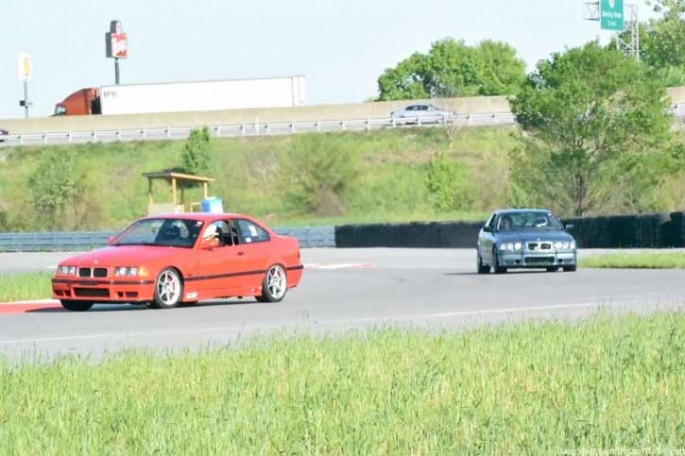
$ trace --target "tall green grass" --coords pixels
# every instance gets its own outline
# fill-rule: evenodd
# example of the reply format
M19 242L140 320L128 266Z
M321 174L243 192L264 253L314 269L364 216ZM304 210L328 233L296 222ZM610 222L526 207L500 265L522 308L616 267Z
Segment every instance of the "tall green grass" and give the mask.
M581 267L592 268L657 269L685 269L685 252L665 252L616 253L602 254L594 255L583 259L579 262Z
M685 376L681 358L685 348L685 317L681 314L656 314L647 316L597 317L579 324L546 323L477 329L466 333L408 331L388 329L335 337L281 336L244 342L238 347L159 356L131 353L111 356L100 364L86 359L62 358L47 364L0 365L0 454L175 454L356 454L360 455L417 454L555 454L568 449L682 448L685 437Z
M24 300L37 299L46 299L51 297L51 279L52 275L47 273L18 273L16 274L0 274L0 303Z

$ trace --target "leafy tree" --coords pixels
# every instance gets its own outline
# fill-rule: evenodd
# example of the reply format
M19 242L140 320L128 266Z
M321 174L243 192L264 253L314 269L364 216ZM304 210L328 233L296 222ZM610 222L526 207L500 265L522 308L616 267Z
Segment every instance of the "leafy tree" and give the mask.
M429 98L429 93L426 88L429 85L423 80L427 73L426 66L428 58L424 55L416 53L410 57L400 62L396 67L387 69L384 72L378 79L378 83L381 95L379 100L416 99Z
M69 208L83 192L82 180L77 171L75 155L69 150L64 151L60 149L52 151L42 159L37 168L29 177L29 185L32 203L42 226L48 229L58 229L68 225L69 221L65 220L65 214Z
M511 101L512 109L525 133L520 140L520 146L512 154L512 182L519 199L551 207L565 214L582 215L607 209L640 209L640 197L658 184L667 168L673 150L674 134L670 130L672 121L664 88L652 77L647 67L617 51L604 49L595 42L551 56L550 60L540 62L517 97Z
M387 68L378 79L379 101L423 98L514 94L525 79L525 65L510 45L501 42L485 41L474 47L468 46L462 41L447 38L433 43L427 54L415 53L392 68Z
M190 133L189 137L184 146L182 153L182 167L185 172L197 175L207 175L211 173L213 166L211 153L212 149L211 139L208 127L204 126L205 127L193 129Z
M647 2L659 16L639 25L640 43L640 56L642 61L655 70L656 76L663 80L664 85L669 86L681 85L685 83L685 21L682 16L685 12L685 0L657 0ZM625 42L630 40L629 32L624 32L622 38ZM611 48L615 47L615 41L610 44Z
M452 210L465 210L470 208L471 201L469 196L465 166L460 162L448 159L443 152L439 152L434 155L429 163L425 183L427 189L429 193L429 199L433 207L438 211L444 212Z
M347 192L352 189L358 176L359 166L359 160L356 149L345 147L345 142L333 140L326 134L311 134L292 137L292 146L281 159L280 164L281 174L286 181L284 186L286 203L293 211L301 213L311 213L326 216L343 215L346 209L345 200Z

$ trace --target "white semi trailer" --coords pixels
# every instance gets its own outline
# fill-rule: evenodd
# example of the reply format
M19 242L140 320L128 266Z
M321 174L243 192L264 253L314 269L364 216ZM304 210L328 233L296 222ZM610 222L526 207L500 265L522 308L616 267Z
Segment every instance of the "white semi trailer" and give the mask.
M56 115L66 115L101 114L105 115L197 111L286 107L300 106L306 103L305 78L302 74L286 77L187 82L111 85L98 88L82 89L72 94L56 106Z

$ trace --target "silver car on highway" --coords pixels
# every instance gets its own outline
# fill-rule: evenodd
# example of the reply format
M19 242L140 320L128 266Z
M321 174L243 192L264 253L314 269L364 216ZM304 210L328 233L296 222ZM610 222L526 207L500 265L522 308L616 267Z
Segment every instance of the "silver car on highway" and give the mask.
M437 106L430 104L412 104L414 105L409 105L402 109L391 113L391 117L394 122L407 124L412 123L420 124L437 123L445 123L453 119L456 113L452 111L443 109Z
M577 266L577 248L575 240L566 230L572 226L566 226L550 211L543 209L508 209L493 212L479 232L477 248L477 273L486 275L492 269L496 273L506 273L508 269L523 268L541 268L553 273L560 268L568 272L575 271Z

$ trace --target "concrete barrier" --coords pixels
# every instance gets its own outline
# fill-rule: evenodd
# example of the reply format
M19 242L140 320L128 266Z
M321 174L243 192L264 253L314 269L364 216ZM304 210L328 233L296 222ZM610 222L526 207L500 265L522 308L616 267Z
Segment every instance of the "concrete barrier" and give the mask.
M206 125L222 125L260 123L318 121L332 121L362 119L387 118L392 111L401 109L409 104L417 102L430 102L455 111L461 114L471 114L509 112L510 108L506 97L471 97L437 100L422 100L303 106L288 108L272 108L214 111L128 115L63 116L42 118L2 120L2 126L12 134L46 133L72 131L116 130L121 129L182 127L196 127Z

